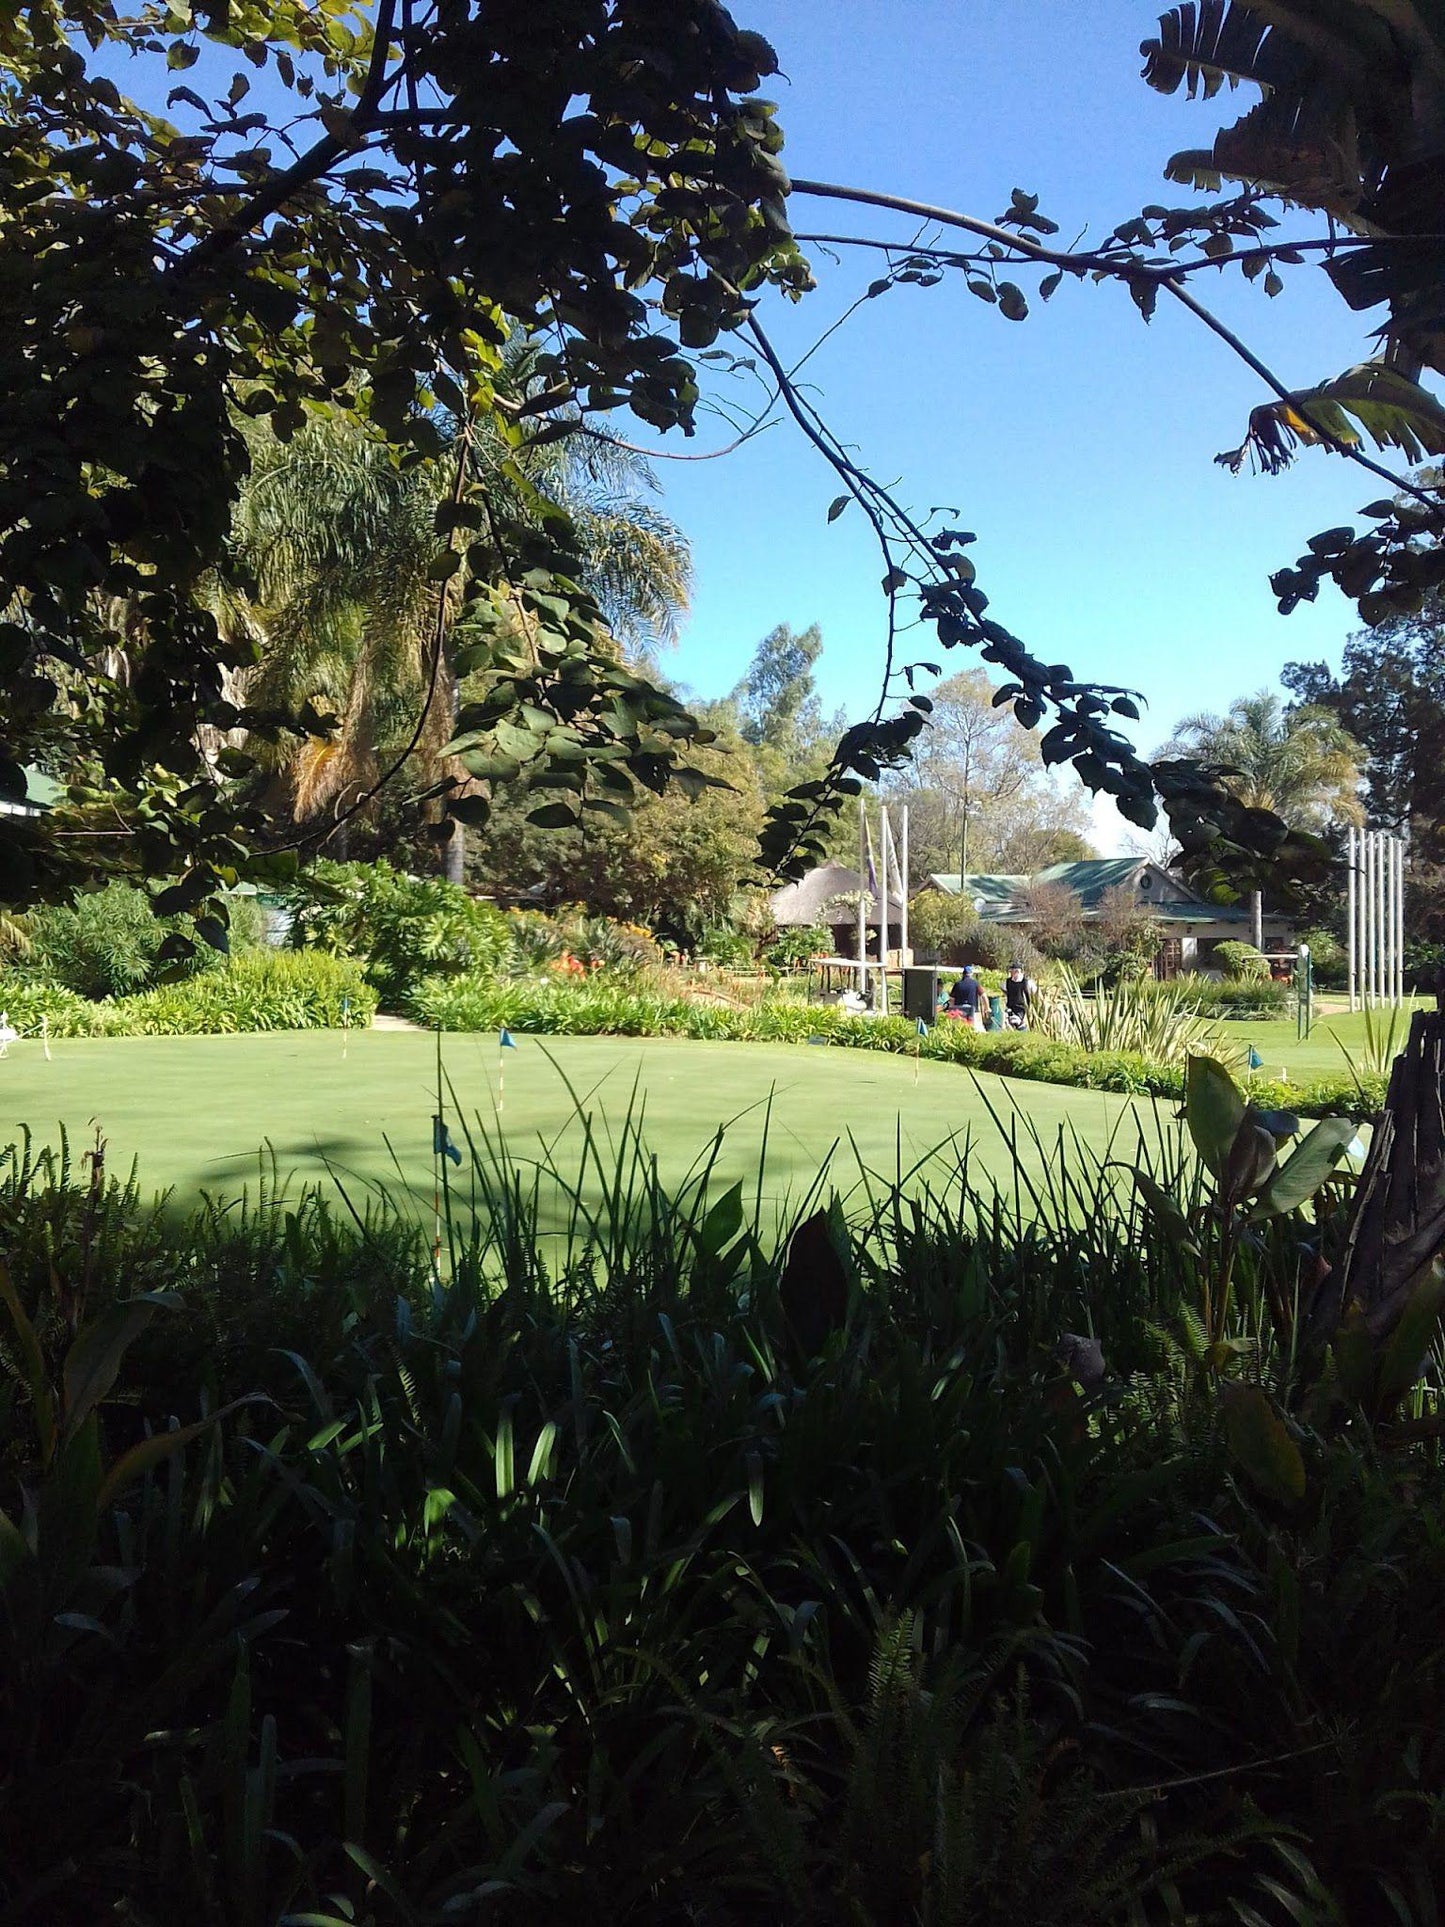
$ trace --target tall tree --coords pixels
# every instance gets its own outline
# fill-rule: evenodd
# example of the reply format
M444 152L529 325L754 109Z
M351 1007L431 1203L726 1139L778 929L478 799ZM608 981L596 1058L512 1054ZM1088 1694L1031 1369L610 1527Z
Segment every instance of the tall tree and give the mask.
M931 692L932 708L914 754L914 778L890 786L890 796L909 805L913 867L917 872L992 871L1026 874L1068 855L1089 853L1082 836L1087 820L1079 791L1064 792L1043 768L1036 739L1018 730L1008 709L995 703L996 688L983 671L968 671L946 679Z
M236 564L255 591L254 621L262 637L260 666L246 678L246 698L265 710L322 698L339 719L333 731L310 735L278 757L296 817L303 821L326 809L341 810L374 783L383 761L404 743L420 710L425 720L414 747L414 769L432 780L446 767L441 750L452 734L463 685L457 663L471 636L465 620L466 566L439 592L435 571L446 547L437 527L451 481L445 459L398 465L391 449L352 417L332 414L315 419L287 443L261 436L237 509L233 538ZM644 459L603 437L546 444L516 457L495 432L474 432L468 458L485 503L502 519L524 516L511 468L535 494L537 519L559 505L570 515L579 545L579 581L593 594L619 646L641 656L672 636L691 589L686 540L649 498L657 485ZM450 876L461 879L464 828L458 821L442 847ZM442 700L422 705L440 624ZM527 349L511 363L525 377Z
M1417 614L1393 616L1374 628L1349 636L1337 676L1323 662L1287 664L1281 679L1302 705L1331 713L1364 751L1363 796L1369 820L1373 826L1409 834L1413 849L1435 861L1445 857L1445 761L1440 748L1445 728L1445 604L1437 591Z
M1288 708L1277 694L1266 690L1236 700L1224 716L1201 712L1181 719L1166 754L1189 754L1221 769L1223 781L1245 807L1273 812L1291 824L1315 833L1339 823L1359 823L1364 814L1359 792L1364 757L1360 746L1326 708ZM1253 942L1262 947L1263 892L1253 893Z
M766 747L788 755L815 750L824 730L814 671L823 646L822 629L815 623L796 635L789 624L781 623L768 633L757 646L748 670L730 698L737 711L743 740L756 747Z

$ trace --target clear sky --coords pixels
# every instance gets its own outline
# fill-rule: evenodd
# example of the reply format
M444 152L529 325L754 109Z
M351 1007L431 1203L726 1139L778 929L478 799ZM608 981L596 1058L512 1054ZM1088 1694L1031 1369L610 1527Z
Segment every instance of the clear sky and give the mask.
M980 538L972 552L996 616L1048 661L1068 660L1080 676L1138 686L1150 703L1139 736L1151 748L1182 714L1274 682L1288 659L1337 658L1354 611L1332 588L1287 619L1277 614L1267 574L1297 557L1308 534L1352 517L1384 488L1345 461L1316 450L1281 477L1232 476L1211 458L1242 440L1247 410L1266 397L1257 379L1196 322L1166 301L1146 328L1123 288L1068 282L1023 324L1008 323L950 279L933 289L902 288L866 305L808 366L830 422L915 508L950 502ZM786 76L767 88L780 102L791 174L887 190L993 217L1016 185L1036 193L1067 239L1085 225L1096 240L1146 203L1190 198L1161 178L1164 160L1180 147L1207 146L1216 127L1253 103L1252 90L1204 103L1157 95L1140 79L1139 41L1154 30L1158 7L1116 0L734 0L734 17L773 40ZM823 626L823 700L861 713L876 691L884 615L878 559L854 510L826 524L836 479L789 424L717 462L662 465L667 504L693 541L697 596L670 670L699 692L718 693L737 680L756 641L777 621ZM1291 385L1306 386L1366 356L1369 334L1314 271L1294 270L1274 302L1235 272L1203 278L1197 289ZM816 250L821 288L798 306L766 304L774 340L799 354L878 272L878 257L832 262ZM791 214L799 230L906 235L900 217L795 197Z

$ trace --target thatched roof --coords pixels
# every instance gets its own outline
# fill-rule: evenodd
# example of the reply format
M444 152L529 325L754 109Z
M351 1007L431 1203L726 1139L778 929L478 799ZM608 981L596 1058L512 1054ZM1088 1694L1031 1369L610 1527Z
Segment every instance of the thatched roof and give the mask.
M780 889L771 897L771 911L775 923L782 928L840 924L856 920L856 896L867 887L858 872L838 863L829 863L818 867L799 880ZM888 909L889 923L900 923L903 911L901 899L890 891ZM868 907L871 921L877 923L877 905L869 892ZM838 905L835 899L852 896L854 903Z

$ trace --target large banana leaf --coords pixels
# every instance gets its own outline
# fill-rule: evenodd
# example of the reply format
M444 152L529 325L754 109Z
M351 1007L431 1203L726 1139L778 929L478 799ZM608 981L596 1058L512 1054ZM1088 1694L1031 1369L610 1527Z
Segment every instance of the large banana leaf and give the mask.
M1322 431L1350 441L1359 439L1349 425L1354 421L1379 448L1398 447L1412 465L1445 450L1445 409L1431 393L1396 370L1379 363L1363 363L1349 369L1336 379L1294 396L1289 404L1277 404ZM1346 417L1344 435L1340 436L1341 417Z

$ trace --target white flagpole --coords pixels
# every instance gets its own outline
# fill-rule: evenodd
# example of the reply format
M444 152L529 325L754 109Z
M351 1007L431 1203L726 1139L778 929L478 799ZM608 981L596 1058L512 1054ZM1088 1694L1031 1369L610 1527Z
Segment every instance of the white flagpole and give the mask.
M1364 1008L1371 1011L1376 1001L1376 839L1373 831L1365 831L1364 836Z
M901 886L900 890L901 912L901 963L906 965L910 961L908 920L909 912L910 872L909 849L909 805L905 802L902 806L901 837Z
M1358 832L1351 827L1347 832L1347 968L1350 1011L1358 1010L1358 907L1357 852Z
M867 998L867 977L866 944L867 916L866 904L868 891L866 845L866 804L864 796L860 793L859 810L859 859L858 863L859 885L857 924L858 992L861 998Z
M886 807L880 803L880 845L878 855L880 965L878 1010L883 1015L888 1015L887 966L888 942L888 905L889 877L888 854L889 834Z

